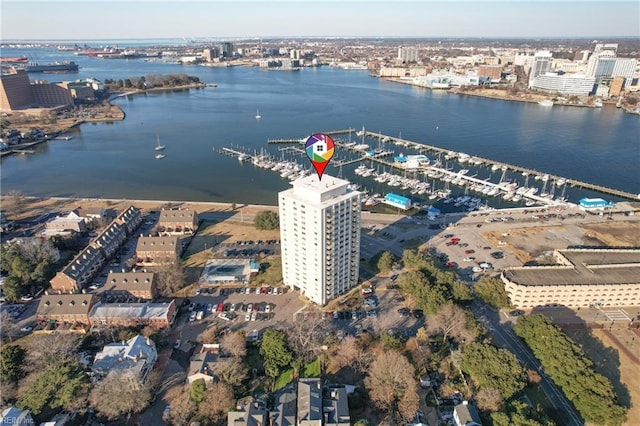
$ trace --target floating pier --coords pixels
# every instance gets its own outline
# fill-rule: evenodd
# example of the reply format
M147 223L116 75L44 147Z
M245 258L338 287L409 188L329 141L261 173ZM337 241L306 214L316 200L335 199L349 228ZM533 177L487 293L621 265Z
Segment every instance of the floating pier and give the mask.
M556 180L564 179L568 185L618 197L633 200L640 200L640 194L636 194L586 182L550 174L506 163L499 162L481 157L473 156L474 159L490 166L497 166L499 169L512 171L532 175L548 175L549 180ZM390 136L378 133L364 131L364 136L375 138L379 138L383 141L394 143L415 149L420 152L426 150L446 155L451 154L452 152L446 149ZM460 153L453 153L456 157Z

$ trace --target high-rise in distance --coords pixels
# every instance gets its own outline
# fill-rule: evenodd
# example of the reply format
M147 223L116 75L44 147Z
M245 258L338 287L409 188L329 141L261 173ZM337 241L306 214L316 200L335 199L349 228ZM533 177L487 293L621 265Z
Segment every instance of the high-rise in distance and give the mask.
M350 189L348 181L324 174L321 181L315 174L294 181L291 188L279 193L279 207L283 281L290 288L300 290L304 296L319 305L324 305L336 297L345 293L358 283L360 251L360 229L361 215L360 192Z

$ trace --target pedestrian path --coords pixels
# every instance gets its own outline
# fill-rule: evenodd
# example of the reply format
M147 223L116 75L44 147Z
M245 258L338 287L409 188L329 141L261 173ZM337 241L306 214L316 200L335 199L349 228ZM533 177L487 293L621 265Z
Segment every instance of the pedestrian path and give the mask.
M608 309L606 310L602 309L601 311L609 320L613 322L618 321L622 321L631 322L631 319L627 313L622 309Z

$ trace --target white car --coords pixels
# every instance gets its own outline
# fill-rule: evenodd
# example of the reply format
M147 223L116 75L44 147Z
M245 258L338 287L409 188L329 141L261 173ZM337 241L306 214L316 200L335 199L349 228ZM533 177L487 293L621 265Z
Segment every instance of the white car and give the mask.
M247 313L245 316L245 321L250 321L251 319L251 313Z
M478 273L483 271L482 267L476 266L472 268L472 270L474 273Z
M270 304L266 304L265 308L265 312L268 313L272 312L271 311L271 306Z
M189 322L192 322L196 320L196 312L194 311L192 311L189 317Z
M251 315L251 321L256 321L257 319L257 313L255 312L254 311Z
M474 259L470 257L467 257L463 258L463 261L466 262L470 262L474 260Z
M21 328L22 333L23 332L31 332L33 329L33 327L28 325Z
M218 315L219 318L226 321L230 321L232 319L226 314L228 313L223 312Z
M261 294L261 288L259 287L257 287L255 291L255 294L259 294L257 295Z

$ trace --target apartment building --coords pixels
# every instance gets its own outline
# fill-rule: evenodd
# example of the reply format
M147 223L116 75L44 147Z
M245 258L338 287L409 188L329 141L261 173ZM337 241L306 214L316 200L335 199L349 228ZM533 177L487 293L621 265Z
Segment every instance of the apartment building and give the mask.
M111 299L134 297L139 299L152 300L157 296L157 289L156 274L152 272L144 272L112 272L108 275L106 283L101 289L101 294Z
M572 308L595 306L611 307L616 306L640 306L640 249L571 249L569 250L555 250L554 255L557 264L550 266L519 267L507 268L502 272L501 277L511 302L517 308L534 308L540 306L551 306L560 305Z
M170 209L172 210L163 209L160 213L158 224L158 233L161 235L191 235L198 229L198 216L196 210L186 209Z
M349 188L349 182L325 174L321 181L315 174L292 182L292 188L279 193L279 207L283 277L284 283L293 289L300 290L303 295L319 305L324 305L337 296L345 293L357 284L358 278L360 251L360 193Z
M174 263L178 259L180 252L181 244L178 236L160 236L156 237L152 236L142 236L138 238L136 249L137 264L143 266L154 266Z
M74 324L78 323L88 325L90 324L89 313L95 304L98 303L98 299L95 295L87 294L44 294L41 299L36 312L36 317L39 322L50 322Z

